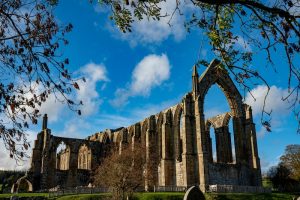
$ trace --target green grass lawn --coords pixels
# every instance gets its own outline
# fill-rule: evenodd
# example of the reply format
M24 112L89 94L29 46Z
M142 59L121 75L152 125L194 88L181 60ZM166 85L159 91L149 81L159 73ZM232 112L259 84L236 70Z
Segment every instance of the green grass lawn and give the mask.
M184 196L184 193L179 193L173 192L175 193L167 192L162 192L152 193L148 192L150 193L138 193L134 194L133 200L182 200ZM110 195L106 193L102 194L87 194L73 195L63 196L56 199L58 200L84 200L109 199L109 197Z
M291 200L296 195L280 193L262 194L239 193L224 193L220 194L212 193L205 194L207 200ZM182 200L184 196L184 193L174 192L158 192L156 193L151 192L147 193L136 193L133 199L136 200ZM72 195L68 195L55 198L50 199L63 200L101 200L105 200L109 199L110 194L106 193L102 193L100 194L88 194ZM44 197L48 197L48 193L20 193L15 196L24 197L35 197L39 196ZM12 194L0 194L0 199L8 199Z
M266 178L263 178L262 183L263 187L268 187L272 188L273 186L273 185L270 179Z
M222 194L208 193L210 194L205 194L207 200L292 200L292 198L296 195L279 193L265 194L259 194L231 193L226 193ZM138 193L134 195L133 200L182 200L184 196L184 193L161 192L154 193L148 192L150 193ZM79 200L89 200L104 199L110 196L107 194L82 194L80 195L70 195L57 198L57 200L72 200L70 199Z
M7 193L5 194L0 194L0 200L9 199L10 199L11 196L26 197L44 197L45 199L48 198L48 193L23 193L13 194Z
M5 194L0 194L0 198L4 198L13 196L24 197L30 197L39 196L48 197L48 193L24 193L12 194L9 193Z
M279 193L275 193L265 194L267 193L262 194L258 194L240 193L231 193L217 194L211 193L205 195L207 199L208 200L249 200L292 200L292 198L296 195L289 194Z
M86 194L72 195L64 196L56 198L56 200L95 200L108 199L109 196L111 196L107 193L102 193L100 194Z
M182 200L184 196L184 193L178 192L158 192L154 193L151 192L147 193L138 193L134 195L134 200Z

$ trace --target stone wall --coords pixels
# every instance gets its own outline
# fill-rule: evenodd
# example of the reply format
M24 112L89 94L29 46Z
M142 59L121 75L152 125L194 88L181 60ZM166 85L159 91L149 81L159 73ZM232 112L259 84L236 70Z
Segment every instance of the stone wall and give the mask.
M33 180L34 190L54 187L59 184L66 186L72 186L87 185L89 178L89 172L98 164L100 159L105 157L107 151L112 145L119 147L120 154L124 145L134 145L139 142L146 147L145 158L155 166L149 174L151 173L155 180L151 182L145 181L145 188L150 190L155 186L180 186L187 187L198 184L203 192L208 191L210 185L226 185L261 186L261 179L260 164L257 147L255 127L252 117L251 107L243 103L242 98L226 70L218 66L220 61L214 60L199 78L196 67L193 68L192 81L192 91L186 94L179 103L128 127L121 127L117 129L107 129L102 132L96 133L85 139L64 138L51 135L51 130L47 128L47 117L44 118L43 129L38 135L33 149L31 166L29 179ZM205 96L210 87L214 84L218 85L224 93L228 101L231 111L208 119L204 116L204 102ZM63 141L69 148L68 170L62 172L56 168L57 158L56 151L57 147ZM217 149L217 159L215 163L213 158L211 134L215 134ZM80 150L81 146L87 152L89 165L83 164ZM229 133L228 124L232 119L233 133ZM209 132L211 125L215 133ZM235 155L231 152L234 144ZM235 138L231 142L231 135Z

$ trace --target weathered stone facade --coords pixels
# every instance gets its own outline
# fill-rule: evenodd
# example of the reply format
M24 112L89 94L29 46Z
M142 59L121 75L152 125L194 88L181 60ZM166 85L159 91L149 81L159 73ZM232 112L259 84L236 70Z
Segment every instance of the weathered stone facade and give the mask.
M220 61L214 60L203 74L199 77L195 66L192 75L193 90L186 94L180 103L147 118L142 121L128 127L124 127L114 130L108 129L102 132L92 135L85 140L59 137L51 135L51 130L47 128L47 120L44 116L43 130L38 135L34 145L30 170L27 177L32 184L34 190L51 188L60 185L64 187L85 185L89 183L90 170L94 168L105 155L105 148L111 144L119 146L121 153L122 145L140 142L146 147L145 158L155 158L147 161L155 163L155 168L145 174L151 173L155 180L150 182L145 181L145 188L151 188L155 186L187 186L198 185L203 192L207 191L210 185L261 186L261 177L260 162L258 154L255 127L253 121L251 107L243 103L242 98L226 70L218 66ZM230 106L230 112L208 119L204 115L204 98L210 87L216 83L224 93ZM211 125L214 129L216 141L216 162L213 158L211 132L210 134ZM63 141L67 147L60 155L56 153L57 146ZM229 133L228 122L232 118L233 133ZM231 152L234 145L235 155ZM233 134L234 141L231 141L231 134Z

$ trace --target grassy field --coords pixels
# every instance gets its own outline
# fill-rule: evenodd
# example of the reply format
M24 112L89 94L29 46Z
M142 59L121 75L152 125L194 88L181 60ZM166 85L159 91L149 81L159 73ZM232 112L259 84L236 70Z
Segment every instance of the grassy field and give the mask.
M207 200L248 200L292 200L295 195L289 194L278 193L262 194L258 194L240 193L232 193L216 194L210 193L212 194L207 194L205 195Z
M289 194L278 193L266 194L232 193L217 194L213 193L208 193L210 194L205 194L207 200L292 200L295 195ZM138 193L134 195L134 200L182 200L184 196L184 193L174 193L163 192L159 193ZM64 196L56 198L51 198L58 200L99 200L105 200L109 199L109 194L105 193L100 194L88 194L72 195ZM15 195L21 197L48 197L48 193L22 193ZM12 194L0 194L0 200L4 199L8 199Z
M184 193L174 192L170 193L166 192L158 192L156 193L139 193L134 196L134 200L166 200L182 200L184 196Z
M207 200L292 200L295 195L289 194L278 193L266 194L251 194L237 193L233 193L217 194L211 193L205 195ZM184 196L184 193L168 193L164 192L166 193L139 193L135 194L133 199L136 200L182 200ZM110 197L106 194L86 194L82 195L73 195L57 198L57 200L72 200L70 199L79 200L89 200L104 199L108 197Z
M13 194L14 195L12 196L25 197L41 197L48 198L48 193L21 193L17 194ZM8 193L9 194L0 194L0 200L9 199L12 195L12 194Z
M107 197L111 196L109 194L105 193L101 194L87 194L73 195L63 196L55 199L58 200L99 200L104 199L102 200L110 199Z

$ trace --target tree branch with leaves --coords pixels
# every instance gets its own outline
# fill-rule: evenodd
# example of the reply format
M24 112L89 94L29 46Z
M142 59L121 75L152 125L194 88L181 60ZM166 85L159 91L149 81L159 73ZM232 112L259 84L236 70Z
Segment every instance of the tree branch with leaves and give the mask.
M266 102L270 89L269 83L260 72L261 67L273 66L271 70L277 71L278 67L275 62L275 58L283 52L288 73L286 80L289 93L281 99L284 101L288 101L300 125L300 112L299 101L300 77L299 64L295 61L299 59L300 47L300 0L277 0L273 1L249 0L176 0L176 6L172 12L168 13L161 13L162 4L168 2L167 0L101 0L99 4L111 7L111 18L122 32L131 32L131 24L139 21L143 19L154 20L159 20L163 17L170 17L170 23L171 25L173 16L177 11L180 16L185 17L185 27L188 32L194 29L201 30L208 40L212 51L222 62L222 67L226 68L243 90L251 93L251 89L258 84L263 84L267 86L267 91L264 102ZM261 123L270 131L270 123L269 123L271 112L266 110L266 105L264 104L261 116ZM237 48L237 43L242 40L246 41L244 45L250 45L254 49L246 48ZM257 58L262 58L266 58L266 63L256 66L253 60ZM187 5L191 8L186 16L182 13L182 8ZM203 59L199 59L198 64L208 66L208 60ZM298 132L300 131L299 125Z
M73 102L70 95L74 88L79 89L76 80L72 78L70 73L67 68L70 59L63 57L61 47L67 45L68 41L64 36L73 29L71 24L63 26L58 24L57 20L53 14L53 9L57 2L54 0L3 0L0 4L0 137L4 142L6 148L10 153L10 157L19 160L29 156L24 153L30 146L25 132L29 127L30 124L37 124L40 113L40 108L52 94L59 101L64 102L68 105L70 109L80 113L77 107L80 103Z

